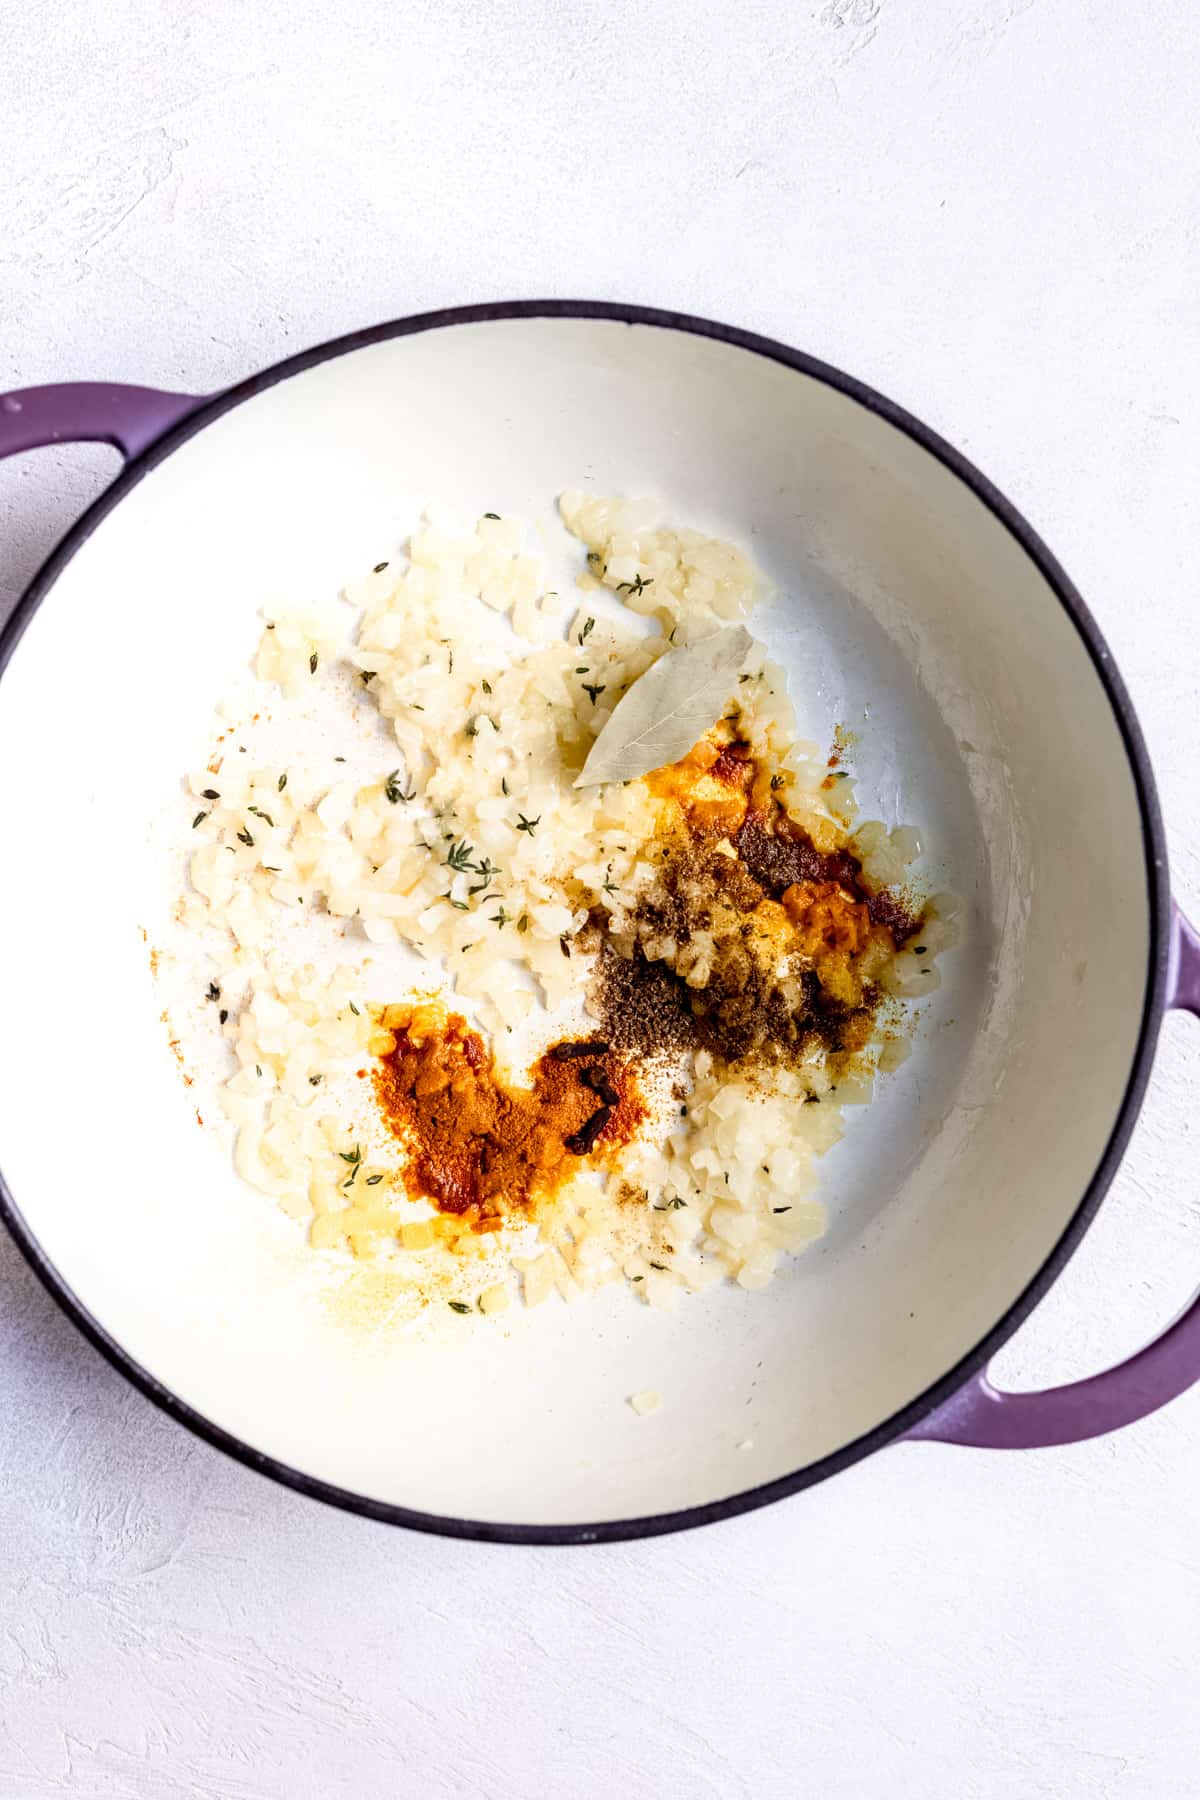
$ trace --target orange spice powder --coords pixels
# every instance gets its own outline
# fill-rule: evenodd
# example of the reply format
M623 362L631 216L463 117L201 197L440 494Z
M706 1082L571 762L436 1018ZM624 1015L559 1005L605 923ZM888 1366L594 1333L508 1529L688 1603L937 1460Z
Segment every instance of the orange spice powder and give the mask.
M387 1027L395 1034L395 1048L380 1059L373 1078L383 1118L407 1150L402 1177L411 1196L431 1200L442 1213L456 1216L478 1233L497 1230L515 1213L529 1214L583 1166L597 1166L634 1136L646 1115L633 1068L603 1043L585 1039L552 1045L532 1068L530 1087L511 1086L501 1079L481 1036L460 1015L422 1004L401 1023L396 1008L387 1008Z

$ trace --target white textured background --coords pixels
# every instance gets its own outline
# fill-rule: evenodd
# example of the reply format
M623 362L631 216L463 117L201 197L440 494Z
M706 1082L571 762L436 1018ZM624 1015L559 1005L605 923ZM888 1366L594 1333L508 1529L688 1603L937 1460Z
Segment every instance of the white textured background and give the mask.
M209 390L315 341L377 319L444 304L534 293L628 298L725 317L795 343L878 384L964 448L1028 513L1085 592L1128 678L1159 773L1178 893L1200 911L1200 506L1200 76L1191 8L1172 0L412 0L29 1L0 10L0 387L89 375ZM1013 1458L921 1446L896 1449L801 1498L725 1526L641 1546L538 1553L425 1540L338 1515L270 1486L187 1437L122 1384L59 1316L6 1241L0 1242L0 1794L7 1800L270 1800L483 1797L885 1800L1195 1800L1200 1773L1200 1389L1116 1440ZM1037 1381L1099 1368L1162 1322L1200 1279L1197 1165L1200 1033L1174 1019L1125 1171L1077 1260L999 1366L1010 1379ZM37 452L0 469L0 606L116 466L108 451Z

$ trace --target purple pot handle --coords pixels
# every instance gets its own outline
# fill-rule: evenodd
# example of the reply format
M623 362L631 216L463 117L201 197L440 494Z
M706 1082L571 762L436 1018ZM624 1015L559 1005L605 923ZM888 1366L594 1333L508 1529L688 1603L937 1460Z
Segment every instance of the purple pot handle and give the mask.
M168 429L203 403L204 397L120 384L96 383L69 383L23 389L0 395L0 457L60 442L101 441L114 445L128 460L136 457Z
M1165 1331L1124 1362L1097 1375L1064 1386L1039 1391L1011 1393L995 1389L985 1372L976 1376L907 1435L908 1441L929 1441L998 1449L1015 1449L1064 1445L1107 1434L1150 1414L1187 1390L1200 1378L1200 1297L1198 1293ZM1172 917L1167 1006L1200 1014L1200 936L1175 906Z

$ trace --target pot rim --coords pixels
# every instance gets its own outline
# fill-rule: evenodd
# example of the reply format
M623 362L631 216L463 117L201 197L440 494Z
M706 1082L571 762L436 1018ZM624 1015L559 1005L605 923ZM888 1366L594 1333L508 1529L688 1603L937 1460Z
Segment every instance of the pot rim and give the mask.
M981 1370L1037 1305L1074 1254L1114 1177L1141 1109L1165 1005L1170 937L1170 903L1165 833L1148 753L1128 692L1098 627L1077 589L1024 515L969 460L918 418L871 387L829 364L760 334L688 314L620 302L535 299L479 304L422 313L360 329L292 355L207 399L128 464L47 556L0 632L0 679L29 621L67 564L110 511L155 467L207 425L277 383L327 361L383 341L447 327L526 318L590 319L663 328L714 339L815 379L857 402L914 441L968 487L1012 536L1044 577L1080 636L1113 710L1133 775L1143 833L1150 925L1148 969L1138 1040L1124 1095L1098 1165L1064 1231L1031 1280L973 1348L917 1397L869 1432L795 1472L724 1498L654 1515L589 1523L523 1525L427 1513L353 1493L266 1455L205 1418L134 1360L100 1324L51 1264L0 1173L0 1216L29 1265L58 1305L106 1360L158 1407L207 1443L284 1486L357 1515L442 1536L515 1544L574 1545L657 1536L729 1518L797 1493L903 1438Z

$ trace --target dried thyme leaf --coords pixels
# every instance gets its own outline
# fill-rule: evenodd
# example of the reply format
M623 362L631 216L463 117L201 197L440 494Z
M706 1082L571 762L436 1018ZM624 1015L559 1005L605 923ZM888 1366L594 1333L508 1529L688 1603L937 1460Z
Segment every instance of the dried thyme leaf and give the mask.
M466 839L452 841L450 850L445 860L447 865L456 872L464 872L472 870L475 866L472 860L473 848Z

